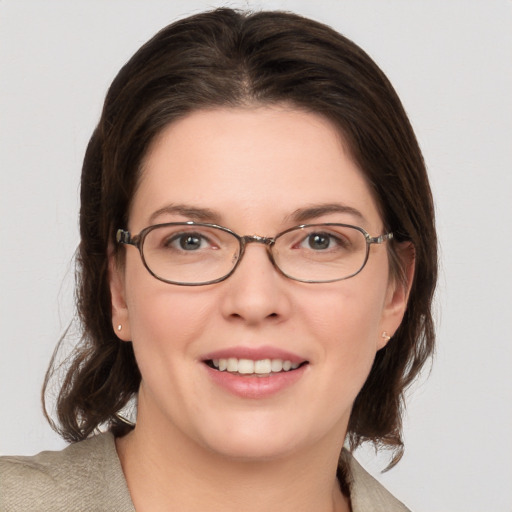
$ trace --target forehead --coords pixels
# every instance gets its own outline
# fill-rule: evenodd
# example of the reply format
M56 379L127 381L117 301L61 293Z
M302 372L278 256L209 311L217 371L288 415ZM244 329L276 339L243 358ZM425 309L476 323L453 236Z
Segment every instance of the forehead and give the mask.
M218 214L222 222L234 228L233 222L260 220L261 224L283 223L295 210L313 205L338 203L359 210L367 221L366 229L377 228L380 220L375 203L362 173L351 157L338 131L330 121L317 114L280 106L203 110L194 112L166 127L154 142L143 163L140 183L132 204L130 219L142 229L156 211L172 204L179 204L208 209Z

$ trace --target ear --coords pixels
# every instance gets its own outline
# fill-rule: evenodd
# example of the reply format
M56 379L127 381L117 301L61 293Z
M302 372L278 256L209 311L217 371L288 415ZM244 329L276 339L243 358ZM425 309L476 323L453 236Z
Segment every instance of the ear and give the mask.
M124 269L119 263L112 251L109 251L109 284L111 296L111 305L112 309L111 313L113 329L118 338L124 341L131 341L131 333L128 310L126 300Z
M414 277L415 259L415 252L414 245L409 242L402 242L396 248L396 254L398 258L398 263L403 271L403 279L399 276L390 276L381 321L381 334L378 339L378 350L384 347L397 330L401 323L407 307L408 300Z

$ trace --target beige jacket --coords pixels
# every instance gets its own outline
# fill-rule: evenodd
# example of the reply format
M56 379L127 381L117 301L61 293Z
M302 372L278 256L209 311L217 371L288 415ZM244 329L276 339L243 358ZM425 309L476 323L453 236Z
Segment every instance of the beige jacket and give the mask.
M108 432L69 446L62 451L44 452L32 457L0 457L0 512L100 512L135 512L117 454L113 435ZM350 469L349 485L353 512L408 512L407 508L396 499L358 464L356 460L347 453L346 455Z

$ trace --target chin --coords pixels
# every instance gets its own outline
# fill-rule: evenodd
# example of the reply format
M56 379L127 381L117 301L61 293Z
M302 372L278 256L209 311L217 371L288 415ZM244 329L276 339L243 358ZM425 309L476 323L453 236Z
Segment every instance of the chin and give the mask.
M296 417L291 422L279 415L272 417L272 415L251 414L249 419L246 414L244 418L232 418L227 422L204 422L209 426L208 431L203 431L202 444L210 451L227 458L245 461L264 461L284 459L291 455L297 455L300 451L316 445L322 436L322 432L316 431L314 424L308 429L304 421Z
M274 439L269 441L269 437L262 438L262 436L245 436L237 435L239 436L229 438L228 440L208 443L208 448L219 456L228 459L234 459L243 462L260 462L284 459L288 456L296 453L299 447L296 443L290 443L289 441L282 443Z

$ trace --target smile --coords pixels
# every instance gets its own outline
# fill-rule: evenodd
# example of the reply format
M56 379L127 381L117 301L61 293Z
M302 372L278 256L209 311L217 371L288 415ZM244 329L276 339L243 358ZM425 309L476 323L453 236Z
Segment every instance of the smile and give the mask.
M228 357L230 358L209 359L205 362L210 367L222 372L228 372L234 374L248 376L252 375L264 377L279 373L292 371L307 363L307 361L299 363L284 359L260 359L256 360L243 358Z

